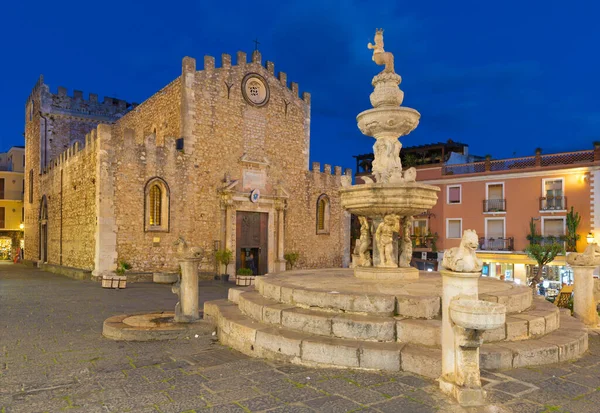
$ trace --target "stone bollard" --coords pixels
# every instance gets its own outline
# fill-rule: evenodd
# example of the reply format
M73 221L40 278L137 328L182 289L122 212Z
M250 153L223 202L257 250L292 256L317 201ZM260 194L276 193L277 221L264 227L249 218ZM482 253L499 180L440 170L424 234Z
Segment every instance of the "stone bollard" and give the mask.
M581 320L586 326L593 327L598 326L598 316L596 303L594 297L594 281L593 274L596 267L594 266L572 266L574 277L574 286L573 290L574 298L574 303L573 308L575 317Z
M583 323L590 327L596 327L598 324L598 315L596 305L594 298L594 282L593 273L600 263L600 247L595 243L588 245L583 253L569 253L567 256L567 263L572 267L574 275L574 287L573 291L574 297L574 313L575 317L580 319Z
M199 303L198 274L198 267L200 259L195 258L179 259L179 264L181 268L181 277L178 282L178 286L174 287L174 291L179 297L179 301L176 305L175 312L175 322L186 323L192 322L199 319Z
M201 247L189 247L181 235L174 244L177 248L178 260L181 270L181 275L176 283L172 286L172 292L179 296L179 301L176 305L175 312L175 322L182 323L188 323L193 322L199 319L199 307L198 303L199 299L198 280L198 267L204 253Z

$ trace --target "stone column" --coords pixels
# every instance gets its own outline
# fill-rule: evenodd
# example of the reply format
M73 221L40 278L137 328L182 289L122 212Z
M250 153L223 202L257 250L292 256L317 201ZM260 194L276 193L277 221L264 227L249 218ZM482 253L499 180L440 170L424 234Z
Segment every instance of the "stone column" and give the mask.
M597 266L580 266L572 265L574 276L574 316L579 319L585 324L590 327L594 327L598 325L598 317L595 300L594 299L594 282L593 273Z
M284 257L284 248L285 244L284 239L285 235L284 220L284 213L285 205L281 202L276 203L277 217L278 226L277 237L277 250L276 271L281 272L286 270L286 261Z
M233 257L234 263L236 254L232 245L232 228L233 230L232 215L235 210L232 199L229 198L224 201L225 205L225 236L224 249L230 250L234 252ZM235 265L233 265L233 270L235 274ZM227 269L231 272L231 267ZM229 274L230 276L233 274Z
M186 323L192 322L199 319L199 307L198 270L198 266L201 260L196 258L179 259L179 264L181 268L181 276L179 288L176 292L179 296L179 301L176 306L175 313L175 322Z
M452 376L455 369L455 343L456 339L452 321L451 322L449 311L450 302L454 299L459 297L467 299L478 300L478 283L481 273L477 272L466 273L441 270L443 284L442 303L442 378Z

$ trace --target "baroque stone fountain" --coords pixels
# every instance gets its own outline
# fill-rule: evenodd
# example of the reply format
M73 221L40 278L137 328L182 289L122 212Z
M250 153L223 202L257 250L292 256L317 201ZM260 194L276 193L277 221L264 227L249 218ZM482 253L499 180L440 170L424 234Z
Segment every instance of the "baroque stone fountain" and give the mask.
M374 181L369 178L363 178L367 183L360 185L347 186L341 189L341 205L349 212L358 216L361 223L361 235L358 249L360 257L353 274L358 278L379 280L418 279L418 269L409 266L412 253L412 243L410 237L410 227L412 223L412 216L425 212L436 204L438 187L416 183L416 169L412 167L403 172L400 157L402 145L398 138L407 135L417 127L421 115L414 109L402 106L404 94L399 87L402 77L394 72L394 58L392 53L384 51L383 30L378 28L375 35L375 45L369 43L368 48L373 50L373 61L378 65L384 65L384 70L373 78L372 83L374 90L369 97L373 108L362 112L357 116L358 126L362 133L376 139L372 169ZM375 236L372 259L367 252L373 232ZM401 260L397 260L398 254L399 238L401 238ZM367 218L371 219L373 223L372 231Z

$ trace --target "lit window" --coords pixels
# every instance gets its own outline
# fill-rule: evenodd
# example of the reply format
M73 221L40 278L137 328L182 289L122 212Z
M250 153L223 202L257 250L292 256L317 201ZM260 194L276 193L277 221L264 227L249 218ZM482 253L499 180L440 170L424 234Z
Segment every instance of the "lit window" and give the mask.
M329 234L329 222L330 206L330 202L328 196L324 194L319 196L317 203L317 215L316 219L317 223L317 234Z
M146 184L145 193L145 231L160 231L169 232L169 189L165 181L160 178L153 178Z
M460 204L461 202L461 187L460 185L456 185L454 186L448 186L447 189L447 194L448 204Z

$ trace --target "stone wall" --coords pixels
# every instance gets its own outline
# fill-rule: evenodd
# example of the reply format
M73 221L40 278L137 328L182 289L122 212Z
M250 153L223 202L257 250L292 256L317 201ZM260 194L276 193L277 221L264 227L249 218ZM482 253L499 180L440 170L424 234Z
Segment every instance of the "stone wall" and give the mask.
M96 225L96 159L97 145L94 130L84 140L88 143L83 148L77 143L55 159L44 174L39 177L39 187L47 198L48 212L48 263L89 270L94 268L94 236Z

